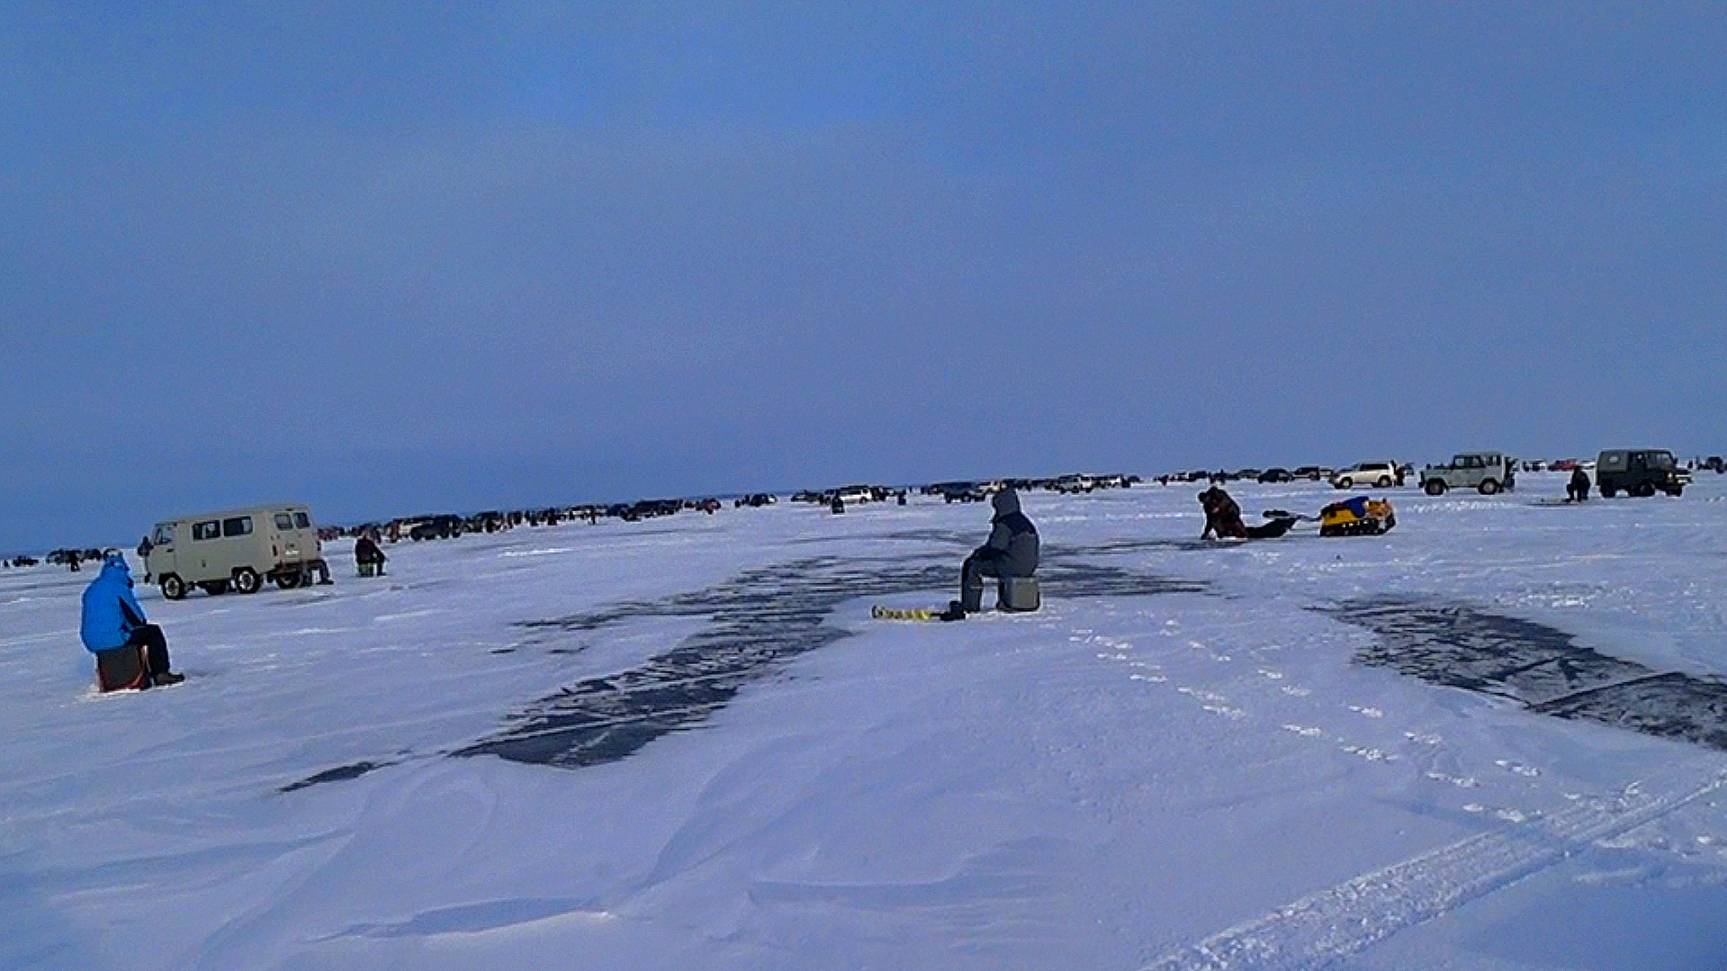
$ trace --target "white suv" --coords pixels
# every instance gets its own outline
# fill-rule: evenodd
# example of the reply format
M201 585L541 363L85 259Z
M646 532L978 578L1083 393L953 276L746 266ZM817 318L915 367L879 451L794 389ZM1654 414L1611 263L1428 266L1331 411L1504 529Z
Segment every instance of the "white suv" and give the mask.
M1337 472L1331 477L1331 484L1337 489L1351 489L1358 486L1367 487L1390 488L1399 480L1398 466L1391 462L1363 462Z

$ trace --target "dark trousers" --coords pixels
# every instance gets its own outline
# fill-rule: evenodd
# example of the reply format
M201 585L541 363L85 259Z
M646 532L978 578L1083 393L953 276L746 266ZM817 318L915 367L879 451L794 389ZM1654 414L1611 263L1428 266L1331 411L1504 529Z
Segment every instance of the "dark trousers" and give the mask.
M126 646L145 648L147 673L153 676L170 672L169 655L165 636L160 628L153 624L145 624L132 629Z
M981 606L984 587L983 578L998 578L1002 576L1002 568L1005 562L1000 558L986 558L974 554L967 558L962 566L960 603L963 610L973 613L981 611Z

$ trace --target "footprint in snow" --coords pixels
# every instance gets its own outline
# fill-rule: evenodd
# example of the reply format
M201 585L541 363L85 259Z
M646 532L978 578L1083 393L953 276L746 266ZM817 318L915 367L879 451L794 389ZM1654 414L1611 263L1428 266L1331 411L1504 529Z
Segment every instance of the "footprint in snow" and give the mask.
M1541 814L1537 812L1528 812L1511 807L1489 807L1479 803L1468 803L1461 807L1463 811L1473 814L1483 814L1491 811L1492 815L1502 820L1515 823L1521 823L1540 818Z
M1340 750L1370 762L1389 762L1398 760L1397 756L1379 749L1351 744L1342 744Z
M1443 737L1436 734L1428 734L1413 732L1405 732L1404 737L1409 740L1418 744L1432 746L1436 746L1443 742Z
M1369 718L1379 719L1383 717L1384 713L1381 709L1354 705L1348 705L1348 709Z
M1541 774L1540 770L1511 760L1501 759L1495 761L1496 765L1518 775L1526 777L1536 777Z
M1281 680L1285 677L1281 672L1260 668L1257 673L1269 680Z
M1150 683L1165 683L1168 679L1163 675L1154 673L1150 674L1143 674L1135 673L1129 675L1130 680L1142 681Z
M1319 728L1290 723L1286 723L1281 727L1285 730L1301 736L1311 738L1324 736L1323 730Z
M1479 782L1472 777L1462 776L1454 776L1435 771L1428 771L1424 776L1429 779L1445 783L1461 788L1474 788L1479 787Z
M1294 697L1308 697L1311 693L1311 689L1289 685L1285 685L1278 688L1282 693Z

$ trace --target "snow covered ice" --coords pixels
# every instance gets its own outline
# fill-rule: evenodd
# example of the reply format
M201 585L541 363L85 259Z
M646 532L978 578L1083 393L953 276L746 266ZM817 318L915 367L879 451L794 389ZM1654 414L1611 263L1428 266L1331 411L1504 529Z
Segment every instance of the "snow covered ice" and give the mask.
M0 572L0 668L8 685L0 798L0 968L593 968L597 969L1704 968L1727 959L1727 787L1723 652L1727 647L1727 477L1704 475L1684 497L1535 506L1564 489L1562 476L1527 475L1512 496L1431 498L1398 489L1398 529L1383 537L1200 544L1196 488L1151 486L1084 497L1025 495L1046 544L1042 612L942 624L873 621L870 605L940 606L953 596L960 559L988 528L982 507L933 503L851 507L843 517L792 505L634 523L579 524L392 547L389 578L354 580L345 545L329 544L337 586L169 601L139 588L189 682L173 688L98 696L77 633L77 597L89 576L42 568ZM1338 494L1305 484L1231 487L1249 516L1273 506L1311 512Z

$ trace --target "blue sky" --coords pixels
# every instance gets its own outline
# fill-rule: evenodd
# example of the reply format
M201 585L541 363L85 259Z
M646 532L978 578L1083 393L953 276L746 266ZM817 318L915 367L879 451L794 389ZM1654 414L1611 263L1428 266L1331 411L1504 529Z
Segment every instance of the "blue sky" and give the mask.
M1389 454L1417 462L1476 445L1551 456L1647 442L1690 453L1725 452L1727 261L1727 10L1713 4L455 4L0 4L0 371L1 549L128 539L165 514L275 498L305 499L327 521L427 510L991 474L1342 462Z

